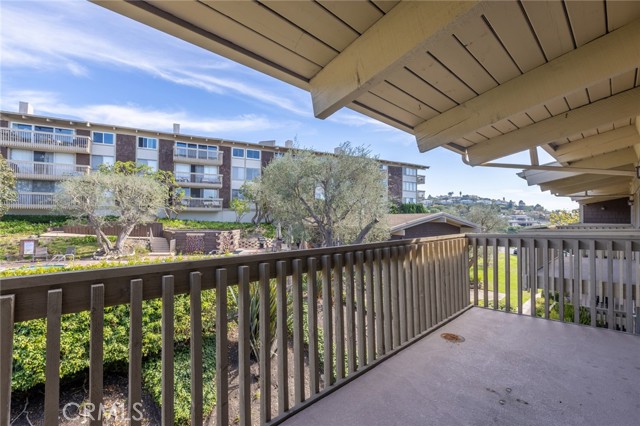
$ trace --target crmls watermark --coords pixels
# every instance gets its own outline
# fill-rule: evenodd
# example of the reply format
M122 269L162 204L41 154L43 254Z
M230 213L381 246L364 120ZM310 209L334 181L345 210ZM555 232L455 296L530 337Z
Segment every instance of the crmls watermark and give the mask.
M93 420L130 421L128 420L143 421L142 403L138 402L134 403L128 418L125 404L117 402L108 407L101 403L96 406L92 403L84 403L80 404L72 402L66 404L63 408L62 414L65 420L72 421L79 421L83 424Z

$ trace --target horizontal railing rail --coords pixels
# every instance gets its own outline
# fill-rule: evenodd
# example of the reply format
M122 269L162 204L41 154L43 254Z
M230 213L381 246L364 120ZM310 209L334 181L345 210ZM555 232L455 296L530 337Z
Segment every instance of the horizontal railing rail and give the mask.
M505 235L501 234L475 234L469 236L473 301L474 305L498 310L513 311L523 314L596 327L602 327L634 334L640 334L640 240L636 235L611 233L585 232L558 232Z
M56 424L59 412L60 359L61 315L71 313L90 311L90 344L88 406L100 407L102 402L104 307L128 304L130 317L128 395L129 410L141 402L142 388L141 371L144 330L142 326L143 300L162 299L162 424L172 424L174 415L174 307L176 295L188 294L190 303L191 424L202 424L207 413L202 413L203 387L203 366L202 291L215 289L216 307L216 402L216 425L229 425L230 366L228 357L230 309L226 302L229 288L238 295L237 324L239 393L237 411L239 425L250 425L253 420L265 424L276 424L322 396L361 374L379 362L460 313L469 305L468 244L464 235L358 245L130 267L49 274L46 280L33 276L5 278L0 289L2 312L0 324L0 409L9 414L12 365L11 359L14 323L40 318L47 318L45 404L45 424ZM259 376L258 419L252 419L251 353L256 341ZM271 392L277 393L277 405L271 403ZM292 335L288 330L288 319L292 317ZM271 354L272 340L277 351ZM270 325L275 320L274 335ZM130 424L141 424L133 418Z
M14 174L19 175L37 175L63 177L67 177L78 176L89 173L90 167L85 165L39 162L15 160L7 160Z
M188 183L206 184L217 185L222 185L222 175L218 174L198 173L176 172L175 177L176 181L181 184Z
M83 152L89 152L91 138L87 136L61 134L46 132L12 129L4 128L0 128L0 144L19 147L35 144L44 147L56 148L54 150L71 151L77 150Z

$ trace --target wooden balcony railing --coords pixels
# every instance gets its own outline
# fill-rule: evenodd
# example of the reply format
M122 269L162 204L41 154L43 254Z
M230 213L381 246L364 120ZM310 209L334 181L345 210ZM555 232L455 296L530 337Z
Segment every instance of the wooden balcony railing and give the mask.
M12 209L28 208L41 209L50 209L54 204L54 193L24 192L19 192L16 200L8 205Z
M49 151L89 153L91 140L88 136L71 135L46 132L0 128L0 146L6 146L15 148L38 149Z
M143 300L162 299L162 424L174 424L174 305L176 296L188 293L190 302L191 425L201 425L207 413L202 412L203 390L203 374L202 291L215 289L216 299L216 425L228 425L231 421L229 413L229 309L227 305L227 289L233 289L238 295L237 319L239 396L237 411L239 425L249 425L253 422L276 424L371 368L394 353L465 310L469 304L468 245L464 235L416 240L406 240L360 245L110 269L49 274L46 278L30 276L4 279L0 291L0 425L8 424L11 401L13 324L40 318L47 319L44 414L46 425L57 424L59 412L61 315L90 311L89 388L85 412L91 407L101 407L103 400L103 371L104 307L129 304L129 339L128 412L142 400L142 343L145 331L142 326ZM251 330L257 330L259 357L259 419L252 419L251 367ZM272 372L276 378L277 407L271 404ZM293 378L293 399L289 399L289 376ZM288 344L292 340L293 364L289 363ZM270 323L275 319L276 335L271 336ZM276 354L271 353L271 338L275 338ZM292 337L288 331L288 319L292 315ZM129 424L140 424L140 420L132 417ZM276 313L271 311L272 301L277 305Z
M64 177L69 177L78 176L89 173L90 167L83 165L39 162L12 160L7 160L16 177L28 179L53 179L57 180Z
M479 306L597 327L602 327L640 335L640 240L638 232L621 231L598 232L590 231L583 232L563 231L509 235L499 234L478 234L469 236L469 243L471 247L473 304Z

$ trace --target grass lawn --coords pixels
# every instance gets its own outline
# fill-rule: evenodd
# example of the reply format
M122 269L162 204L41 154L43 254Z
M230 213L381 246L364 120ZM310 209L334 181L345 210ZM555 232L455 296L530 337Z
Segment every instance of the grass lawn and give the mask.
M517 300L518 302L517 290L518 268L517 255L510 255L510 305L517 310ZM498 253L498 292L506 295L505 253ZM493 282L494 272L493 265L494 263L492 257L490 256L487 274L488 278L486 285L489 291L493 291ZM483 259L479 257L478 266L479 281L484 281L484 275L482 271L483 265ZM523 303L529 300L531 296L530 291L522 291L522 297ZM474 272L472 267L470 270L470 278L473 283L474 280ZM479 300L482 296L483 288L479 288ZM489 302L493 302L491 296ZM503 301L499 304L503 307ZM483 307L482 302L480 302Z

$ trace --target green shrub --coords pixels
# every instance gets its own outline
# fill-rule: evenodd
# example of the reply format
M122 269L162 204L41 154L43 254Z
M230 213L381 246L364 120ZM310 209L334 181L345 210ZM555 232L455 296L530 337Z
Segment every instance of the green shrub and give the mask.
M165 218L157 220L166 228L173 229L197 229L220 230L240 230L249 233L258 233L267 238L275 238L275 228L270 224L263 224L255 225L251 223L223 222L198 221L192 220L168 219Z
M188 344L180 343L175 346L174 361L174 395L175 425L190 425L191 394L190 389L191 374L190 367L190 349ZM203 340L203 412L206 417L213 410L216 400L215 390L216 356L215 349L216 345L215 336L207 336ZM162 361L160 355L156 355L144 360L142 373L144 385L155 401L160 405L162 396Z
M46 354L46 322L43 318L15 324L13 389L19 391L26 390L45 381L44 373ZM89 341L90 319L88 311L75 314L63 315L61 327L61 378L72 377L89 367ZM104 319L104 364L127 362L129 346L129 305L118 306L105 308ZM144 357L158 354L161 349L161 320L162 304L160 298L143 302L143 339L142 352ZM190 333L189 312L189 295L180 295L175 297L175 341L179 343L188 341ZM202 291L203 334L209 336L215 332L215 290Z

